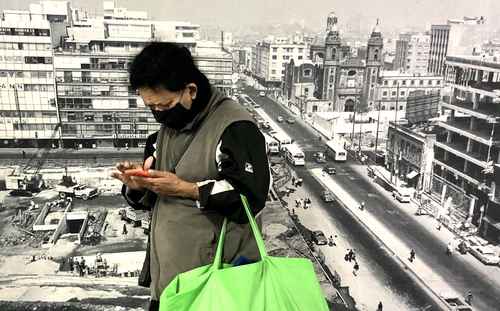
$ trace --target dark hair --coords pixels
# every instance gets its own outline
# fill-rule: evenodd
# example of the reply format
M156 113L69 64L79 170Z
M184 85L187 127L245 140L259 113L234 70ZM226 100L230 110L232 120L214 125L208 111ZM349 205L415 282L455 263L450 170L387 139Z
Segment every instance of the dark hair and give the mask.
M131 87L137 89L142 87L155 88L161 87L173 92L182 90L190 83L194 83L197 85L199 97L205 98L210 96L210 84L207 78L195 65L191 53L187 48L174 43L164 42L150 42L144 48L133 60L129 70Z

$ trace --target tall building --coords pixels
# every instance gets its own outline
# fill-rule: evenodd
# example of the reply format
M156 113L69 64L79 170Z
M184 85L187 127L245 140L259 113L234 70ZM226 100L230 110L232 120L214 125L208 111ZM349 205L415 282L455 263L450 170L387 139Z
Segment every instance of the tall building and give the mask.
M263 41L256 44L252 57L252 72L262 84L271 85L279 87L284 77L286 64L287 64L293 59L296 65L299 65L307 59L309 54L309 44L303 40L303 37L297 36L293 38L275 37L271 37Z
M448 115L447 121L439 122L440 132L435 143L435 154L432 185L432 193L443 202L450 213L451 221L459 221L459 225L463 224L467 226L481 225L480 233L497 241L500 236L500 188L496 186L500 181L500 130L497 126L500 122L500 93L496 90L500 89L500 62L492 57L470 56L447 56L446 61L450 75L448 82L452 90L451 97L442 102L442 108Z
M5 11L0 24L3 34L0 38L0 80L5 86L1 93L0 111L5 118L0 119L0 146L20 146L57 145L86 148L113 146L136 146L159 127L139 96L129 86L128 69L134 56L150 41L166 41L179 43L190 49L195 62L213 85L231 95L234 86L232 55L217 44L199 41L199 26L187 22L157 21L149 20L146 12L132 11L114 6L114 1L104 1L104 16L91 17L85 12L71 8L67 2L42 1L29 7L35 11Z
M50 138L57 138L58 112L56 106L56 99L54 77L53 53L51 43L51 34L49 21L41 14L34 14L24 11L11 11L5 10L0 23L0 147L27 147L35 137L39 145L49 144Z
M400 35L399 39L396 42L396 53L393 65L393 70L398 70L402 72L421 74L427 73L429 56L430 42L430 35L424 34L419 34L405 33Z
M428 71L434 75L445 75L445 61L447 55L470 55L480 53L481 45L486 41L488 32L486 28L484 17L476 18L468 18L466 17L462 20L448 20L446 25L431 25L431 33Z

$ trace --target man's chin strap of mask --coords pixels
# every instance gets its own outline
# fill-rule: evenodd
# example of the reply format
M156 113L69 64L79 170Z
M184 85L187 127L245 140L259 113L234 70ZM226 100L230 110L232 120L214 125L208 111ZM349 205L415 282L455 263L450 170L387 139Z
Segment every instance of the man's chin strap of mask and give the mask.
M167 110L158 111L156 110L152 110L153 115L156 121L170 128L179 130L186 126L189 122L193 120L196 115L196 110L191 107L191 109L187 109L183 106L179 100L173 107Z

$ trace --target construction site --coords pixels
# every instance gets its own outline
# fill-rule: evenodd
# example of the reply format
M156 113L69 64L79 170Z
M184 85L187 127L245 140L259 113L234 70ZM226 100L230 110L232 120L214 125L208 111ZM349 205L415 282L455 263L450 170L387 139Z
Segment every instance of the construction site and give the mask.
M5 156L0 158L0 272L0 306L1 310L22 310L42 307L52 310L125 310L144 310L148 302L149 289L137 286L137 279L143 263L149 230L149 212L131 210L121 194L121 183L110 176L116 162L120 160L141 161L141 151L116 154L86 155L81 152L69 156L67 151L64 156L56 150L50 150L44 154L36 150L25 159ZM290 192L291 171L281 159L277 157L271 160L274 186L262 215L263 231L269 253L276 256L309 257L313 262L325 295L330 303L354 306L346 289L341 290L340 277L322 264L321 255L308 240L311 231L301 226L281 198ZM92 165L98 162L103 165Z

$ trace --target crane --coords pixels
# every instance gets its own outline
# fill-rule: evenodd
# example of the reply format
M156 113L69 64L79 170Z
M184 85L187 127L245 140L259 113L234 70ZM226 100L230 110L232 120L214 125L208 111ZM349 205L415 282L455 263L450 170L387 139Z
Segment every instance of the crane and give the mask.
M33 192L38 192L44 188L44 182L42 176L39 172L44 165L47 158L47 154L50 149L50 146L46 146L43 148L39 148L37 152L29 159L25 165L21 168L19 172L13 171L10 175L6 177L6 188L13 190L21 190ZM50 138L50 141L54 139L61 125L60 121L56 125ZM29 172L30 169L33 172Z

